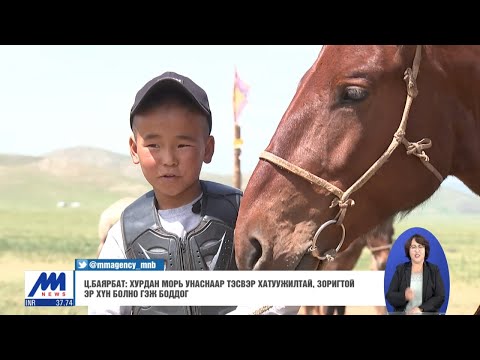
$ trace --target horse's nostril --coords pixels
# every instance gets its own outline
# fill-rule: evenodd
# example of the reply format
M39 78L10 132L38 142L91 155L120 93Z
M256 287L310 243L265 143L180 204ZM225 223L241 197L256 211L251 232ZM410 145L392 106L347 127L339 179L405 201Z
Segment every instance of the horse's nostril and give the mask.
M251 245L247 257L247 265L249 269L253 269L258 261L262 255L262 248L260 242L256 238L252 238L248 240Z

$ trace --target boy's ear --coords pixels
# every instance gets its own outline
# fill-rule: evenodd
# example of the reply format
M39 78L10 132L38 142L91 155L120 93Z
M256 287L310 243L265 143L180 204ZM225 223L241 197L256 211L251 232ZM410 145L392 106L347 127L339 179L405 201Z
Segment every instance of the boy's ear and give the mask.
M205 148L204 161L204 163L208 163L207 164L211 162L214 153L215 145L215 140L213 136L211 135L210 135L207 140Z
M139 163L139 159L137 151L137 145L133 134L132 134L129 139L130 154L133 162L134 164L138 164Z

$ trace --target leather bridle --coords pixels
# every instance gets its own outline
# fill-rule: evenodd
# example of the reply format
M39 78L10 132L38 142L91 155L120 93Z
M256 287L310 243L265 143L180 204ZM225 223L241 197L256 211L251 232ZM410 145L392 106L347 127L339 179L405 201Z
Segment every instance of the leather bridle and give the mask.
M420 66L422 45L417 45L412 68L407 68L403 75L407 85L407 96L402 118L399 126L388 148L376 162L351 186L345 192L334 185L323 179L293 164L282 158L267 151L261 153L260 158L305 179L311 183L322 187L335 196L329 208L339 207L339 210L334 219L327 221L318 228L312 240L312 243L308 250L314 256L320 260L324 260L333 261L343 244L345 237L345 229L343 222L346 212L350 206L354 206L355 202L350 196L365 184L380 168L388 159L400 143L405 144L407 155L416 155L428 169L442 182L444 178L429 161L429 157L426 155L424 150L430 148L432 145L431 139L425 138L417 142L411 143L405 138L405 134L409 112L414 98L416 97L418 93L416 81ZM337 248L326 251L324 254L319 254L316 244L318 238L321 232L330 225L336 225L341 227L342 231L342 236Z

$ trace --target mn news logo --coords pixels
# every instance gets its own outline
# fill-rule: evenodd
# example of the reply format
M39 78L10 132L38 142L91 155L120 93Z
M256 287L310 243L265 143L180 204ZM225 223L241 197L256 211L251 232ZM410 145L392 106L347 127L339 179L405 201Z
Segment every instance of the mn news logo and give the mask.
M74 295L74 271L25 271L25 306L75 306Z

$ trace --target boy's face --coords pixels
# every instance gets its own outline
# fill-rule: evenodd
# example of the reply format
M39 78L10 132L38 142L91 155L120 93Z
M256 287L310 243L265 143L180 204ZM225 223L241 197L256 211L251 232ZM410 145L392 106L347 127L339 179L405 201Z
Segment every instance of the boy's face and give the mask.
M130 150L133 162L140 165L146 180L153 186L160 209L165 209L178 207L194 200L201 192L199 177L203 163L210 163L214 152L214 138L208 134L208 126L204 116L194 113L183 107L175 104L170 104L157 107L145 114L135 116L133 130L136 136L136 141L132 136L130 140Z

